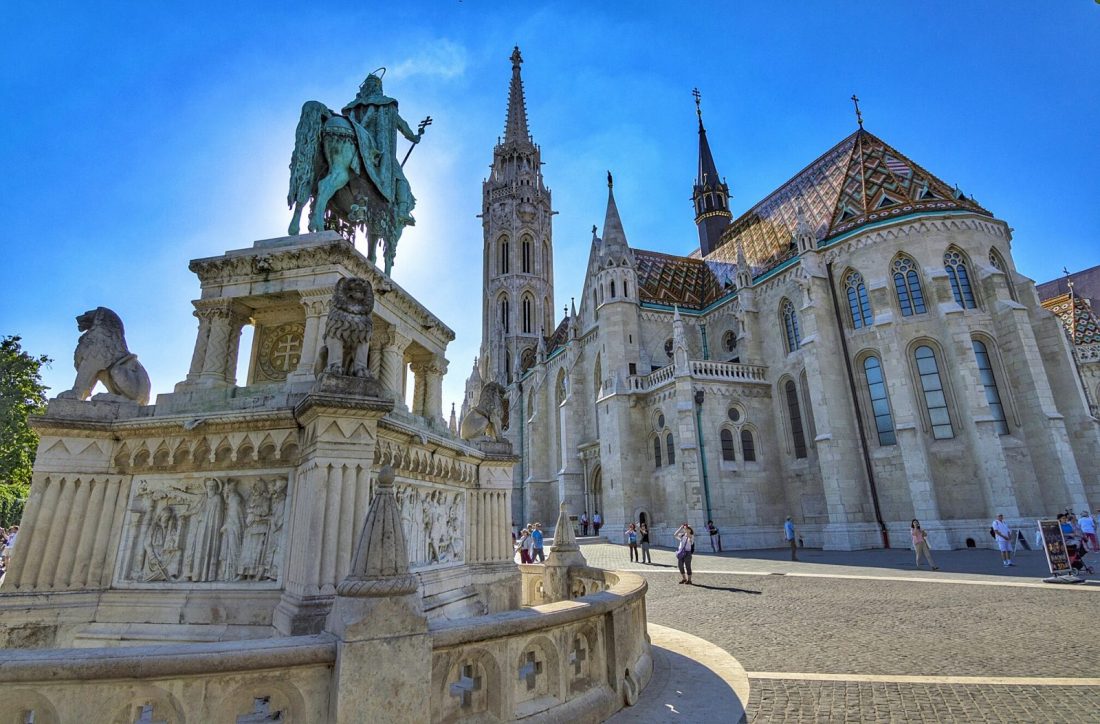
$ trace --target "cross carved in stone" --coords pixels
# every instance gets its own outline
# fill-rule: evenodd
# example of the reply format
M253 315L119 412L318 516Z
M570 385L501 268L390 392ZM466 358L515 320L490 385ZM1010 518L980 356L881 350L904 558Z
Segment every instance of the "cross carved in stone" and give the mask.
M570 663L574 668L574 676L579 678L587 656L587 652L583 642L582 637L578 635L574 639L574 645L570 654Z
M459 678L457 682L450 685L450 695L460 697L461 701L461 707L465 709L472 706L473 694L481 689L482 679L480 676L475 676L476 671L474 665L470 664L464 664L461 668Z
M302 340L296 336L291 334L284 334L277 342L276 348L272 353L272 363L275 368L284 371L289 371L296 367L300 360L301 354Z
M153 720L154 710L154 705L150 703L142 704L139 716L135 721L134 724L169 724L166 720Z
M528 691L534 690L537 682L537 678L543 671L543 662L538 660L535 651L527 651L525 663L519 669L519 680L526 680L526 687Z
M263 722L279 722L284 721L283 711L270 712L270 696L263 697L254 697L253 712L237 717L236 724L257 724Z

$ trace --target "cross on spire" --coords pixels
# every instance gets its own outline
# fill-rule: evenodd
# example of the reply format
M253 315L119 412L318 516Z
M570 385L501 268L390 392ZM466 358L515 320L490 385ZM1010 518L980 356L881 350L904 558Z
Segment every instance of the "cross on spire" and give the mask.
M862 113L859 107L859 99L854 93L851 97L855 107L855 111L859 128L862 129L863 125Z
M696 87L692 89L692 94L694 98L697 111L697 115L701 125L701 94L698 88Z

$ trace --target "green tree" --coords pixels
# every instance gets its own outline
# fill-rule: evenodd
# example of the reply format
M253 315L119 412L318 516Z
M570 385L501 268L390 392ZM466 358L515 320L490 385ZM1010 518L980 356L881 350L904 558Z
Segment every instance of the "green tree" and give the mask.
M21 517L23 504L29 490L34 461L39 439L37 433L28 425L28 416L45 413L47 388L41 381L41 368L53 361L45 355L35 356L23 351L20 336L6 336L0 343L0 525L11 525Z

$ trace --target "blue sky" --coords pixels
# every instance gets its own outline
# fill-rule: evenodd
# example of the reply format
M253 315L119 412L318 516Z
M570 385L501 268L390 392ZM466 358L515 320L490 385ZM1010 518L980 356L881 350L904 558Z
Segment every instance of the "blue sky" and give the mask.
M592 223L602 223L606 194L605 169L615 172L617 202L632 246L686 255L697 243L689 197L697 150L692 86L703 92L704 119L720 171L731 185L735 215L749 207L856 128L849 96L859 94L867 128L944 180L961 188L1014 227L1016 267L1038 281L1100 263L1100 91L1100 5L1090 1L872 3L862 2L710 3L496 3L466 2L378 3L6 3L0 34L0 242L3 252L0 334L21 334L27 350L56 358L45 379L57 392L71 386L76 314L99 305L114 308L126 322L128 341L152 375L154 392L167 392L186 375L196 328L190 304L199 287L186 262L285 234L288 165L300 104L312 98L338 108L352 98L366 73L384 64L386 89L412 123L430 113L436 121L406 167L416 197L418 225L403 236L393 277L456 330L443 399L457 402L480 340L480 185L504 122L511 47L521 45L531 132L543 150L545 177L554 194L556 299L559 308L579 294Z

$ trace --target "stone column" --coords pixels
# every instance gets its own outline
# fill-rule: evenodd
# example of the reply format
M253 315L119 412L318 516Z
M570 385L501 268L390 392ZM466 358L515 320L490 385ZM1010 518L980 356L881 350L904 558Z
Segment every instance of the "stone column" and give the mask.
M427 378L430 362L425 360L414 360L410 366L414 376L414 381L412 405L412 414L426 418L430 417L430 410L427 403Z
M448 361L441 356L435 356L426 367L425 393L424 410L423 414L430 424L437 425L443 428L447 427L442 412L442 386L444 377L447 371Z
M227 385L232 386L236 385L237 364L239 353L240 340L244 326L250 322L250 317L239 310L234 309L231 313L230 320L229 335L226 356L226 364L224 372Z
M374 456L378 420L393 408L393 401L370 397L326 393L322 395L309 394L294 410L303 428L300 438L303 446L290 500L289 528L285 531L283 542L287 549L283 596L274 613L273 624L284 635L317 633L323 625L338 584L352 567L352 540L355 519L366 509L370 482L370 462Z
M328 311L332 290L324 290L321 294L312 289L309 293L303 295L300 301L305 317L301 357L297 369L292 372L291 377L296 380L311 379L315 376L314 371L320 348L323 342L324 321Z
M404 400L403 374L404 370L404 354L411 341L408 337L400 334L395 330L391 330L387 335L380 335L380 342L382 351L381 368L380 376L384 393L390 395L401 409L407 409Z
M199 377L202 371L205 360L210 330L210 316L197 309L192 313L199 321L198 334L185 384L194 383Z
M206 320L209 331L207 337L200 374L196 381L198 385L206 387L227 385L226 369L229 363L229 353L235 337L239 340L239 330L234 334L235 317L230 301L219 299L197 303L199 317Z

